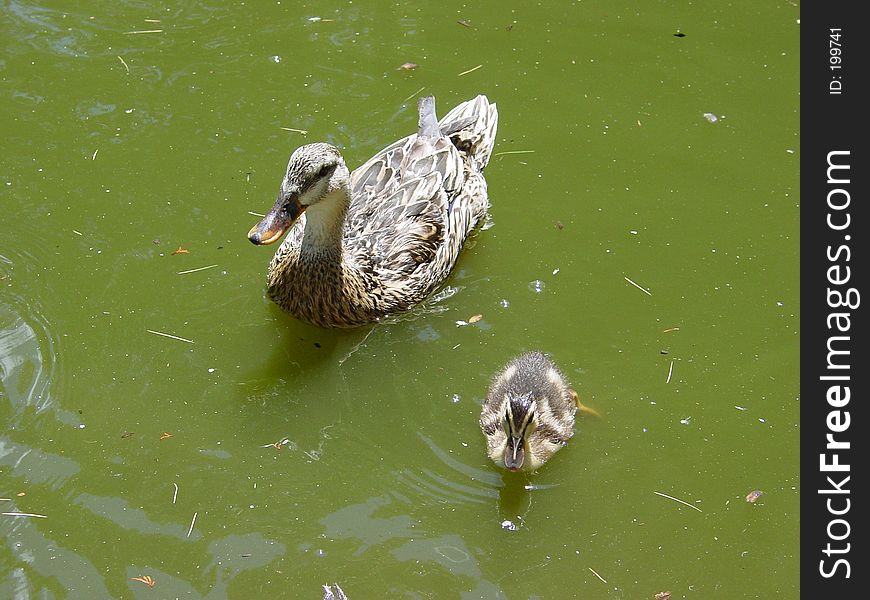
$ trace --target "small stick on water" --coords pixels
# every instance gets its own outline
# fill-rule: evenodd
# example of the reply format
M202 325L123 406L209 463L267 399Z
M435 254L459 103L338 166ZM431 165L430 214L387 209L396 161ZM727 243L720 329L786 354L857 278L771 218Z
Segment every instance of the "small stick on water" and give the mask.
M587 567L596 577L604 583L607 584L607 581L599 574L593 569L591 567Z
M187 274L201 271L213 268L219 265L215 264L211 264L213 265L210 265L198 268L182 271L177 272L177 274L181 275L182 274Z
M492 155L494 157L506 155L517 154L522 154L535 153L535 150L517 150L513 151L505 151L496 153Z
M172 503L175 505L178 492L178 485L175 483L173 483L174 489L173 497L172 499Z
M191 523L187 534L187 538L189 538L193 530L196 520L198 513L199 512L195 512L193 515Z
M154 29L152 30L136 30L124 32L124 34L140 34L157 33L161 33L164 31L161 29Z
M5 516L23 517L44 518L48 517L45 515L31 513L15 512L2 512L1 514Z
M82 233L78 231L73 229L72 231L75 235L76 234L80 236L84 236L83 235Z
M280 129L287 131L299 133L303 135L307 135L309 131L305 130L286 127L281 126Z
M658 491L653 492L658 495L672 500L682 504L699 512L703 512L702 510L693 505L689 503L669 495L663 493Z
M129 74L130 70L128 65L121 56L116 56L125 68L127 73Z
M681 329L678 327L673 327L663 330L663 333L667 333L675 331L679 331Z
M154 330L146 329L146 332L165 337L192 344L194 343L194 341L184 338L170 334Z
M671 360L670 365L670 366L666 382L666 384L670 382L672 374L674 362L675 361Z
M93 154L92 157L92 161L95 160L96 157L98 153L99 149L96 149Z
M247 211L248 214L262 218L266 217L265 216L265 214L258 213L251 211Z
M457 76L462 76L470 73L482 68L483 64L481 64L468 70L458 74Z
M649 291L645 288L641 286L626 276L624 276L624 279L631 284L650 296L652 296L651 292Z
M421 87L420 89L416 91L401 102L402 105L416 96L421 92L425 90L425 87Z

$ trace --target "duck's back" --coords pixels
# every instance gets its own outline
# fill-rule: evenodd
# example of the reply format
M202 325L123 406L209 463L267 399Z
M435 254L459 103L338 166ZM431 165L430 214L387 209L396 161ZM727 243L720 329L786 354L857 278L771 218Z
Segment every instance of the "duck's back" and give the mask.
M439 123L435 116L434 101L431 97L421 100L418 132L386 147L351 174L351 202L345 222L344 258L371 275L372 285L380 286L386 312L403 310L424 299L445 279L454 265L465 240L485 215L488 205L487 187L482 172L488 161L494 144L498 118L497 108L481 95L454 108Z

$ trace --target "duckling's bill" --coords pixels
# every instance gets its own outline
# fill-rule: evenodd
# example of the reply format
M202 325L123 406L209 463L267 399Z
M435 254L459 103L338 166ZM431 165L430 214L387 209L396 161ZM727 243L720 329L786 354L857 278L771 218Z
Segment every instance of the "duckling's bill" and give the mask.
M506 469L513 471L517 471L521 469L523 465L525 457L524 442L524 438L508 435L507 443L504 454L504 461Z
M267 245L277 242L285 232L289 230L306 208L300 203L297 194L292 194L285 198L279 198L275 205L263 219L248 232L248 239L256 245Z

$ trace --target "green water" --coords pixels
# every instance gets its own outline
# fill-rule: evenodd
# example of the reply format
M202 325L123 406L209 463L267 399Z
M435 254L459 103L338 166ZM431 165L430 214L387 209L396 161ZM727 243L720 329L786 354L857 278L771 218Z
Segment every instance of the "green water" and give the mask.
M0 598L320 598L322 584L337 580L352 600L383 598L650 598L662 590L677 598L797 598L799 591L799 275L799 7L740 1L721 6L672 2L426 3L413 7L343 2L239 4L232 8L191 2L88 4L6 2L0 10L0 110L3 116L0 224L0 505L4 512L44 515L0 517ZM492 223L469 243L442 297L396 323L354 332L319 331L282 314L265 296L265 271L272 249L251 246L245 234L272 202L292 148L315 139L340 144L351 167L416 127L415 97L434 93L440 113L481 92L499 105L500 123L495 155L487 169ZM488 380L508 359L530 348L549 351L598 418L582 417L572 442L534 475L507 476L487 459L477 420ZM756 488L765 494L753 505L743 498Z

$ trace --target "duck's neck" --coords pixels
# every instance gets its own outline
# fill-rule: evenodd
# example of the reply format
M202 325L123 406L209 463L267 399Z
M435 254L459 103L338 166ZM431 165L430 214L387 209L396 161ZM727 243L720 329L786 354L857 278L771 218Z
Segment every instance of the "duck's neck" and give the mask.
M315 255L330 254L341 255L344 223L350 200L346 187L341 187L329 193L305 211L306 219L305 229L301 249L303 254Z

